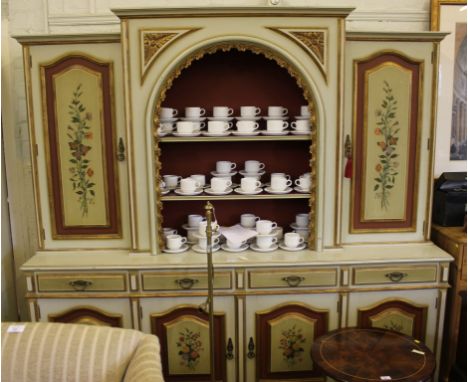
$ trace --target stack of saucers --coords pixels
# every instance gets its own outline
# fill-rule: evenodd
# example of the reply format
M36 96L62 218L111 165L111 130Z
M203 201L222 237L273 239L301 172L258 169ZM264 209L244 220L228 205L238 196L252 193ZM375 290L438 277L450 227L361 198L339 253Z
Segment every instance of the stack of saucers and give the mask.
M292 130L291 133L295 135L306 135L310 134L311 131L310 122L311 115L307 105L303 105L305 106L301 106L300 113L300 115L296 116L295 117L296 120L291 123Z
M192 235L198 240L192 247L192 250L199 253L206 253L207 249L207 238L206 234L207 222L206 220L202 220L198 226L198 232L196 232ZM220 234L218 231L218 225L216 221L215 221L211 223L213 233L212 236L211 248L212 252L217 252L220 248Z
M204 117L206 110L200 107L185 107L185 117L180 118L180 120L177 124L177 130L173 135L180 137L190 137L197 136L201 134L201 129L205 128L205 123L206 117Z
M250 245L251 249L258 252L270 252L275 250L278 248L277 241L278 243L277 233L274 229L277 227L277 223L269 220L258 220L256 223L256 228L257 234L255 242Z
M165 107L161 107L159 120L160 126L159 124L158 135L162 137L167 135L173 133L174 129L174 125L177 119L178 110L173 108Z
M244 164L244 169L239 171L242 176L240 187L236 188L235 192L246 195L253 195L261 193L263 191L262 187L261 176L265 174L265 164L257 160L247 160Z

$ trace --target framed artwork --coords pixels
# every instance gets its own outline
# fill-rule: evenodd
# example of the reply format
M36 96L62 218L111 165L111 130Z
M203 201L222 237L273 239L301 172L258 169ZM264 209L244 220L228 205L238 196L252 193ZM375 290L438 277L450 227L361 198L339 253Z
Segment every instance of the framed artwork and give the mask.
M440 44L439 77L438 90L435 174L437 178L442 172L455 171L466 171L467 161L467 124L466 115L467 83L466 72L467 66L466 43L467 28L466 19L466 0L432 0L431 9L431 30L446 32L450 32Z
M375 55L354 62L355 109L354 132L354 162L352 186L351 221L351 232L392 232L415 231L418 181L419 136L421 107L420 100L423 73L422 62L413 60L395 52L381 52Z
M113 67L111 62L101 62L91 57L71 54L40 67L46 154L52 233L53 239L104 238L121 238L118 178L115 156L115 143L113 101Z

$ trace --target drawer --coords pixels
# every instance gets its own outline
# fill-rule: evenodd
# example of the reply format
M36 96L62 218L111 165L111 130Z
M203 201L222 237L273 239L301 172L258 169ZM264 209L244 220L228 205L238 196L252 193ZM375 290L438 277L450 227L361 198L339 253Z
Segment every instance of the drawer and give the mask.
M420 282L436 282L437 266L433 265L434 266L424 266L392 267L390 266L386 267L366 268L355 268L353 274L353 283L356 285L383 284L409 283Z
M91 292L120 292L127 291L126 274L105 273L106 274L38 274L37 279L38 291L43 292L78 292L82 291Z
M142 273L142 288L146 291L153 291L157 290L161 291L168 290L199 290L208 289L208 276L206 272L202 273L187 272L183 273ZM213 286L214 289L231 289L232 287L231 272L215 272Z
M263 270L249 271L248 276L249 288L278 288L301 287L313 287L336 286L337 282L337 269L331 269L295 270Z

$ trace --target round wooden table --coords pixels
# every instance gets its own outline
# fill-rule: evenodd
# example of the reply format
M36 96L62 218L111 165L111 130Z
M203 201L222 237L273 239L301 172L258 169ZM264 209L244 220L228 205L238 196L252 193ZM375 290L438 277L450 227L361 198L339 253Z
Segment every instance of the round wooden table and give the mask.
M369 329L347 328L333 331L316 339L313 344L312 351L312 358L316 365L328 376L338 381L347 382L380 381L420 382L429 380L435 371L435 359L433 354L424 344L413 338L396 332L382 329Z

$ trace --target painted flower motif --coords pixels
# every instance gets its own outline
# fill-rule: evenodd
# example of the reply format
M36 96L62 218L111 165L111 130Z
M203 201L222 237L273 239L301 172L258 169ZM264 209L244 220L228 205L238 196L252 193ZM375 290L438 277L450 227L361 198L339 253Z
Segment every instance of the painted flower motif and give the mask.
M376 142L383 152L378 155L378 164L376 164L375 169L378 173L378 177L374 178L375 181L374 190L376 198L380 200L380 204L381 208L387 210L390 204L389 199L391 191L395 184L398 173L396 169L400 164L394 160L399 156L396 152L398 141L399 123L396 119L397 101L394 96L392 88L387 81L384 81L383 90L385 94L381 104L381 108L376 111L376 115L379 119L376 127L374 131L376 135L382 135L385 140ZM379 129L380 134L376 134Z
M282 351L283 359L287 362L290 367L297 363L302 362L303 358L302 358L304 351L303 345L306 341L302 334L302 329L296 329L296 324L293 327L287 330L282 331L282 336L280 340L280 344L278 348Z
M179 340L176 344L179 349L178 355L181 357L180 365L188 368L193 370L199 362L200 352L204 350L202 346L203 345L200 339L200 332L196 333L193 332L187 328L185 328L184 331L179 333Z
M382 132L380 128L376 128L374 131L375 135L382 135Z
M86 112L86 108L83 104L80 99L83 93L81 84L79 84L73 94L72 100L69 105L69 112L71 124L67 126L67 135L69 139L68 145L71 157L69 161L71 165L68 170L72 174L70 180L73 189L78 198L82 217L87 216L89 205L94 202L95 193L94 188L95 184L89 180L94 174L90 160L85 157L92 148L88 141L92 140L93 134L89 131L91 127L88 123L92 118L91 112Z

